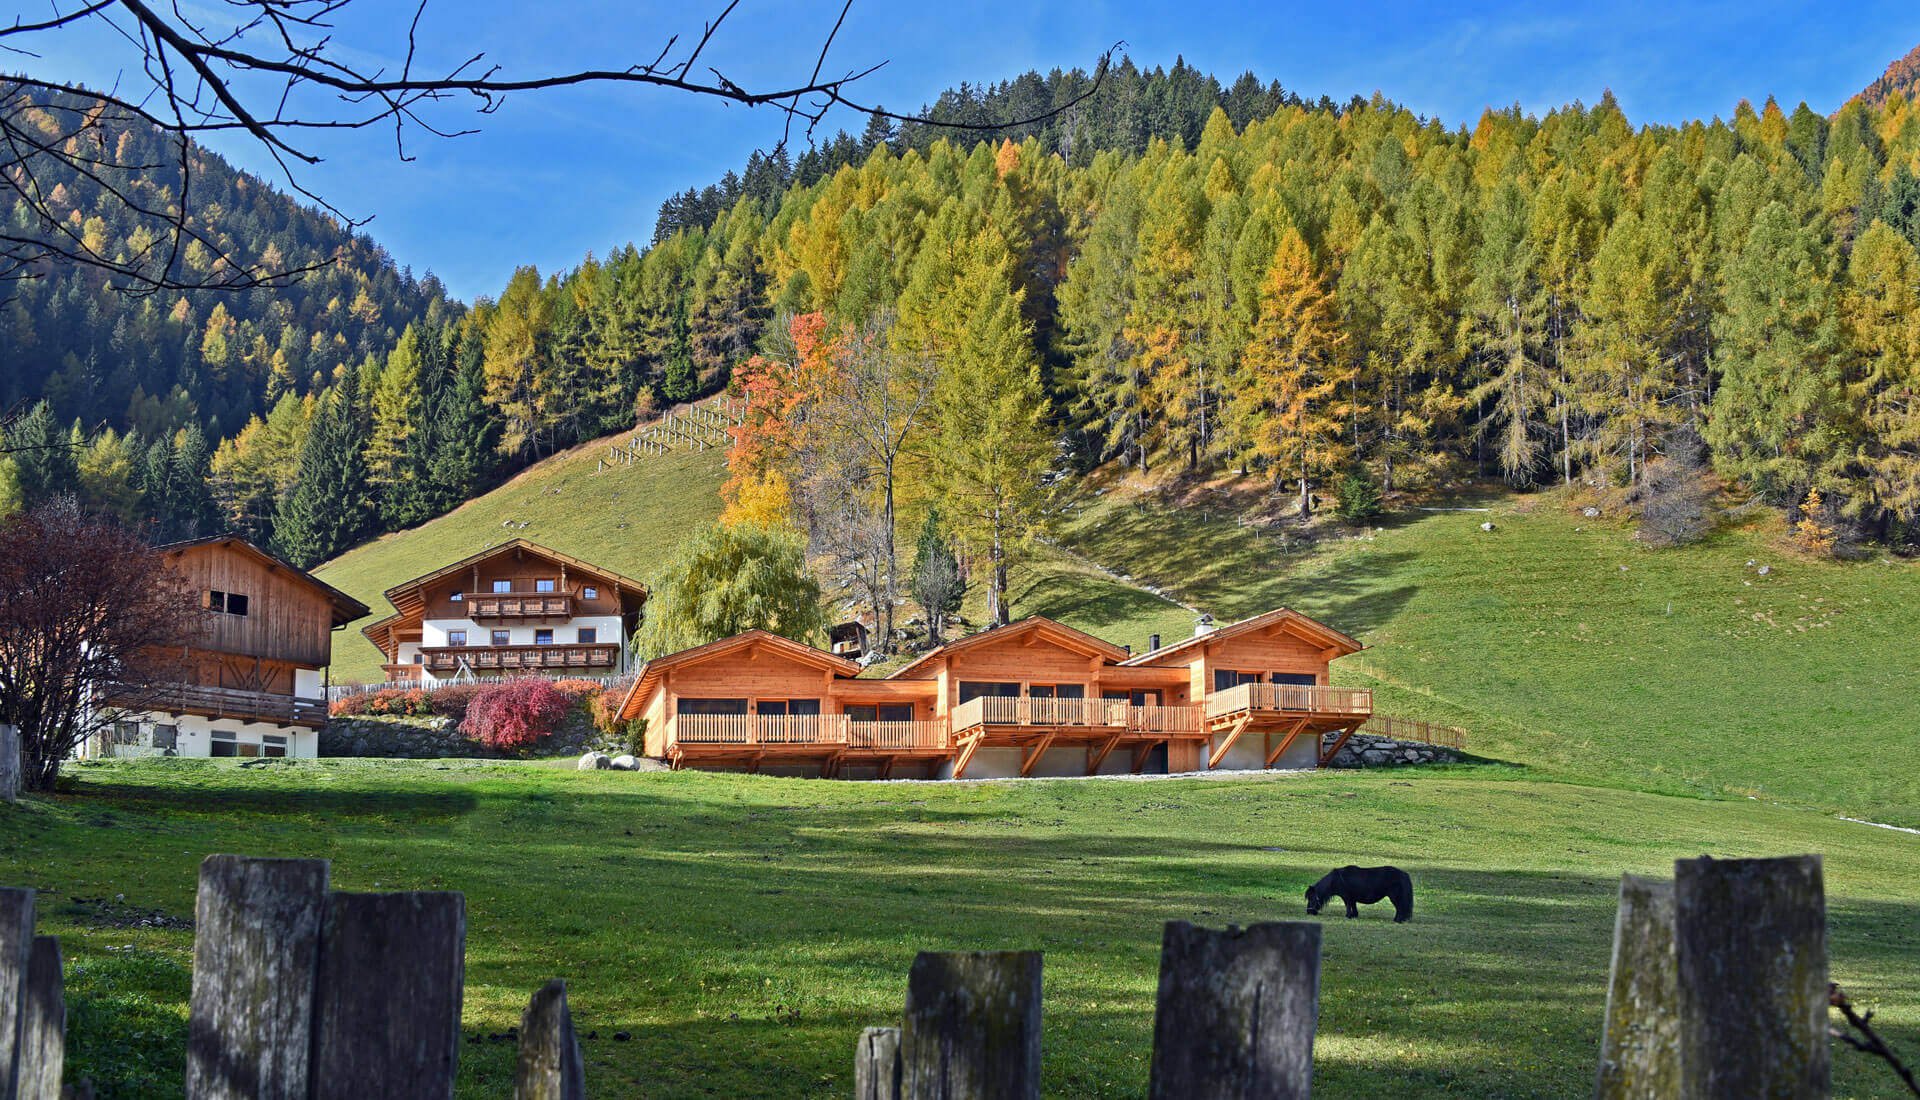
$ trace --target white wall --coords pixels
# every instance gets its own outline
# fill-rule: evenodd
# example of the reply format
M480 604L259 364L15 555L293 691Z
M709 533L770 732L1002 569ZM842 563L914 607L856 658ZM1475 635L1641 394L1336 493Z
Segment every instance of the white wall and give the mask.
M493 629L507 629L510 645L534 645L536 629L552 629L554 644L576 644L578 629L583 627L597 630L597 644L622 642L620 617L612 615L578 616L563 623L510 625L506 627L479 624L469 619L432 619L423 621L421 647L443 647L447 645L447 631L452 630L465 630L468 647L489 646ZM411 661L406 655L412 643L402 643L403 661Z
M189 758L204 758L212 756L213 734L216 730L233 732L238 743L259 746L264 734L287 737L287 757L309 759L318 757L318 731L302 726L283 726L266 722L248 722L230 718L212 719L196 715L172 715L161 712L128 714L125 720L141 723L141 746L116 746L115 756L163 755L162 750L151 747L151 727L156 724L176 726L177 731L174 755ZM79 753L83 756L91 755L91 746L83 745Z

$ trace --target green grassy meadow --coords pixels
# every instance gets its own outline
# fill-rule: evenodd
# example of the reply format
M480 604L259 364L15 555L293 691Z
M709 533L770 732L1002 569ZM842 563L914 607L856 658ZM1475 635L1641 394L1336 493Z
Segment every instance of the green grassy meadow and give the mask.
M596 473L597 462L606 452L605 440L586 444L531 467L502 486L420 526L368 542L315 569L316 575L368 604L373 614L335 634L333 678L342 681L382 680L380 652L358 632L362 626L393 611L381 594L388 588L518 536L650 583L686 537L719 516L718 488L724 476L724 451L677 451Z
M330 858L337 889L462 889L468 901L467 995L461 1095L502 1096L511 1084L512 1043L484 1041L515 1023L527 996L548 977L567 978L595 1097L846 1096L857 1031L896 1017L916 949L1039 948L1046 952L1044 1049L1049 1096L1136 1097L1145 1089L1160 928L1170 918L1215 925L1304 917L1301 890L1324 870L1358 858L1409 868L1419 889L1415 921L1396 927L1383 906L1326 925L1316 1083L1320 1096L1569 1096L1591 1088L1619 873L1667 874L1676 856L1825 853L1834 976L1874 1009L1893 1043L1920 1049L1920 839L1783 807L1542 782L1484 766L1408 772L1281 774L1243 779L952 784L859 784L684 773L582 773L549 764L326 762L116 762L76 767L71 791L0 818L0 879L43 889L43 929L63 937L73 994L76 1068L109 1086L103 1096L178 1094L192 933L115 926L123 909L191 915L196 864L213 851ZM1896 1082L1876 1065L1842 1049L1834 1055L1839 1096L1896 1096Z

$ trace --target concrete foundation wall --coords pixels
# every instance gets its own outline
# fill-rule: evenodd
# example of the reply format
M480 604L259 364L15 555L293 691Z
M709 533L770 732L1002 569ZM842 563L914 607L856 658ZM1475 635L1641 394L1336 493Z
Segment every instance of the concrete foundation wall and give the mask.
M187 715L176 716L163 713L128 714L126 721L139 723L138 739L130 744L113 744L102 754L101 746L91 742L81 747L80 756L109 755L117 757L170 755L188 758L212 757L215 731L230 732L236 745L253 749L252 755L259 756L265 736L286 737L287 757L309 759L318 757L318 731L304 727ZM171 753L158 742L156 727L174 726L175 732Z

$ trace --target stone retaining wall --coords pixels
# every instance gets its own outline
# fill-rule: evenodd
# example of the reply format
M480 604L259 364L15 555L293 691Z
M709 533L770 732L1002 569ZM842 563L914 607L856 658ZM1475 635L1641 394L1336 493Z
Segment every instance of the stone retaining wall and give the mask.
M1417 742L1408 742L1355 732L1328 766L1335 768L1360 768L1391 767L1458 762L1460 754L1449 748ZM1328 734L1324 743L1329 747L1337 738L1337 734Z
M504 755L465 737L451 718L432 716L355 715L332 718L319 735L319 756L324 757L468 758L498 758ZM577 709L570 711L550 740L538 750L541 756L577 756L597 741L598 733L587 714Z

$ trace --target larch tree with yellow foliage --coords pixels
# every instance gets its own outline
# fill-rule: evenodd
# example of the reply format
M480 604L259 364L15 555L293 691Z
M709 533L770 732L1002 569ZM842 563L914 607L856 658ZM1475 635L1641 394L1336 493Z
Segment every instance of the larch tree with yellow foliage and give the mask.
M1312 485L1340 470L1353 457L1347 435L1349 366L1341 352L1347 339L1339 324L1336 297L1319 276L1305 240L1290 226L1284 231L1260 292L1259 310L1251 341L1241 360L1232 403L1255 456L1271 466L1277 482L1297 478L1300 520L1305 523L1312 510Z

